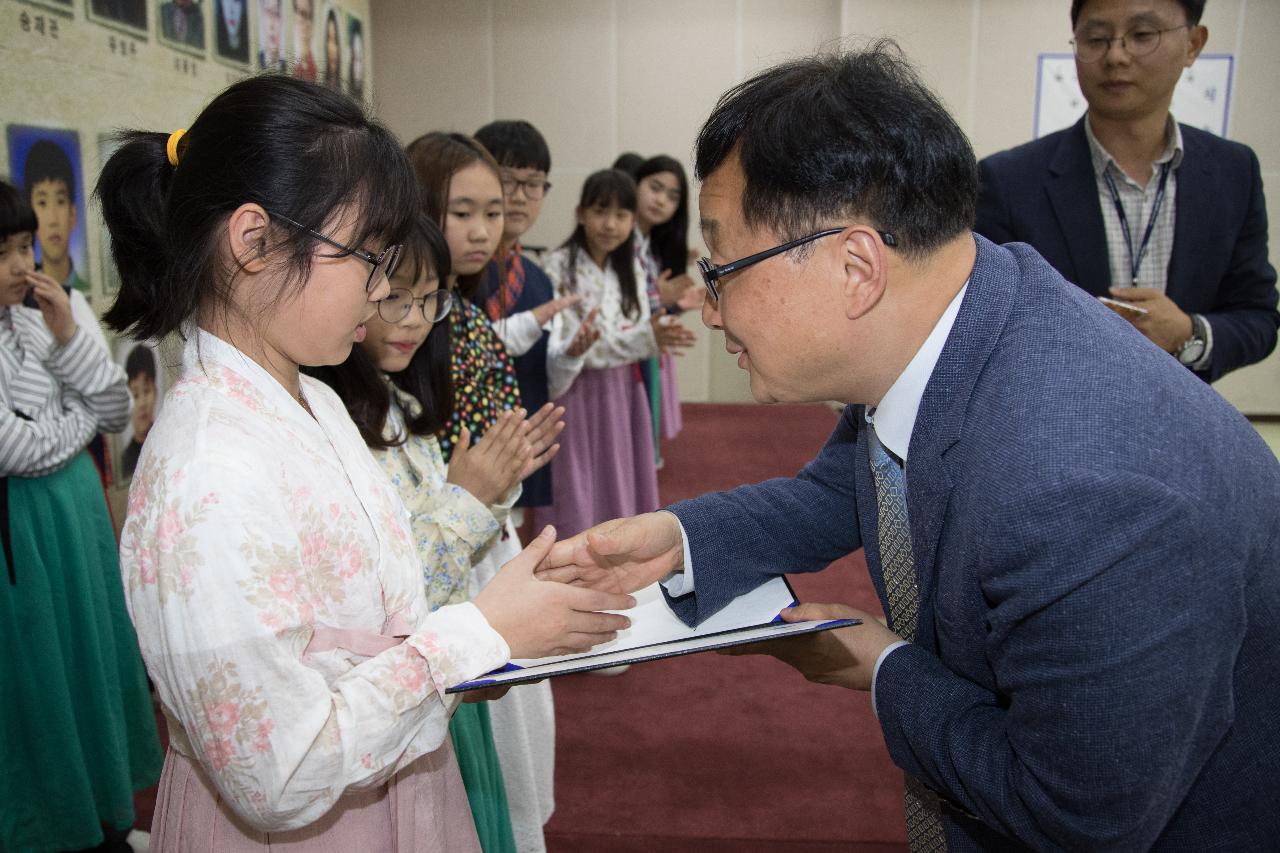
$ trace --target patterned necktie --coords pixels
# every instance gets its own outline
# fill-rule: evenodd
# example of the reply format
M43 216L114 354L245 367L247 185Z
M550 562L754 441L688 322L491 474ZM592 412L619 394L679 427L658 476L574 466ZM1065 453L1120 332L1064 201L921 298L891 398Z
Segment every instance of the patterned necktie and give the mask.
M871 468L876 487L877 523L881 567L889 604L889 622L894 631L907 641L914 641L918 623L919 591L913 557L906 498L905 474L899 464L891 458L869 426ZM937 796L912 775L906 774L905 806L907 830L912 853L946 853L946 844Z

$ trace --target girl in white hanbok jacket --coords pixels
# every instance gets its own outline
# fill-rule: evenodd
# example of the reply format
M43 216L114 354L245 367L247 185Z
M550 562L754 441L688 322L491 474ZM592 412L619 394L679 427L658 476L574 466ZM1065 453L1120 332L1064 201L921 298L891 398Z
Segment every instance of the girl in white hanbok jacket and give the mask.
M172 386L137 464L120 550L126 595L146 663L169 721L170 744L157 802L152 850L463 851L479 849L446 729L457 700L445 688L503 665L511 656L538 656L607 639L626 619L593 612L628 604L617 596L582 598L586 591L533 579L532 568L551 544L544 535L504 568L473 601L429 610L403 504L335 394L322 383L299 375L299 367L343 362L384 296L417 205L412 173L393 136L350 100L315 84L269 75L239 82L216 97L186 133L124 133L97 186L123 284L106 320L145 339L181 330L186 340L182 378Z

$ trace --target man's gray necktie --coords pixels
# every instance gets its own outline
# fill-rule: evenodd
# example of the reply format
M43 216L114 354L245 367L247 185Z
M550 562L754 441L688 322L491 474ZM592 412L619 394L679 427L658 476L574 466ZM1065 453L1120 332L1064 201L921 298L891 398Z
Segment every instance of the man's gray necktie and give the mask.
M869 430L871 466L876 488L878 534L880 559L889 605L889 621L894 631L907 641L913 641L917 630L919 591L913 557L905 489L905 473L897 462L891 458L875 436L873 430ZM946 853L946 845L937 796L912 775L906 774L905 806L907 830L912 853Z

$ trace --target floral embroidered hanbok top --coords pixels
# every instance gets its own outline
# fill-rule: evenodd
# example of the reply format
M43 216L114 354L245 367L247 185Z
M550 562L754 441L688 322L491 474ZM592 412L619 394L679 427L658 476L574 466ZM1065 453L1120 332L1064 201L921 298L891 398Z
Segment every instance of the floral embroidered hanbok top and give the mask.
M422 560L422 573L428 604L432 608L466 601L469 597L468 584L473 566L492 545L507 517L511 504L519 493L519 485L511 490L502 503L489 508L464 488L447 482L447 470L437 438L433 435L410 435L399 445L372 451L396 487L409 512L411 536ZM413 418L420 412L420 405L414 397L388 382L393 397L383 436L389 440L398 440L405 433L405 411Z
M569 267L570 249L566 245L546 255L545 271L554 284L557 298L577 292L582 295L582 302L558 315L563 321L552 326L552 346L565 349L576 333L583 317L594 308L600 309L595 323L601 335L580 360L564 360L561 364L549 365L552 398L558 397L566 392L581 369L603 370L641 361L658 355L658 347L650 324L651 312L646 291L646 272L637 259L633 270L638 291L639 310L634 317L623 314L621 287L610 260L602 270L585 250L578 250L573 270Z
M313 419L269 373L229 344L199 330L186 343L182 378L171 388L141 454L132 485L120 551L126 594L145 660L168 717L172 747L198 762L227 804L259 830L288 830L315 822L349 788L375 787L444 742L454 698L444 688L505 664L510 648L471 603L429 609L403 503L365 445L334 391L306 375L300 382Z

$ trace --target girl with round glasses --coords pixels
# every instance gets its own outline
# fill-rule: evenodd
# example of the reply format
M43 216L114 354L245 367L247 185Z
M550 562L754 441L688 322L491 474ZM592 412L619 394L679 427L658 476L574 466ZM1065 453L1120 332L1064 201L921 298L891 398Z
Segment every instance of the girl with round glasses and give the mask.
M455 392L453 413L439 433L444 459L450 468L465 427L471 439L490 434L509 410L520 406L519 390L510 355L484 311L473 299L483 285L484 269L495 252L503 231L504 203L500 170L490 153L473 138L460 134L433 132L418 138L407 149L418 183L423 212L440 227L450 250L451 268L447 280L461 298L448 323L451 375ZM522 851L545 850L543 827L554 809L554 708L548 682L518 686L489 706L516 845ZM503 531L474 564L470 580L473 592L521 548L509 511L521 491L512 488L501 500ZM538 414L555 409L550 402Z
M540 656L606 639L621 622L609 614L590 613L582 642L551 622L614 606L618 596L574 603L580 591L535 580L531 571L552 544L550 530L469 602L430 608L405 507L333 390L299 369L345 362L390 289L379 259L410 235L417 200L411 171L394 137L346 97L320 85L276 75L241 80L215 98L185 133L126 132L97 184L123 286L105 319L118 330L147 338L178 332L186 339L181 378L171 388L138 458L120 548L126 600L168 724L170 742L158 793L152 844L159 850L262 851L273 849L479 851L447 724L459 700L446 687L500 667L511 658Z
M472 566L502 532L507 513L504 499L528 473L542 467L556 453L561 410L549 410L526 422L519 411L505 411L479 444L472 444L465 427L446 467L436 434L453 412L454 392L449 369L449 335L444 321L454 306L453 291L440 285L450 273L449 251L439 230L426 216L420 216L405 248L405 261L391 280L391 293L378 304L378 317L368 323L368 334L342 365L313 372L338 390L371 449L396 486L410 514L413 540L421 558L427 601L432 608L468 601ZM515 850L505 789L495 748L487 701L460 705L449 725L481 843L486 853Z

